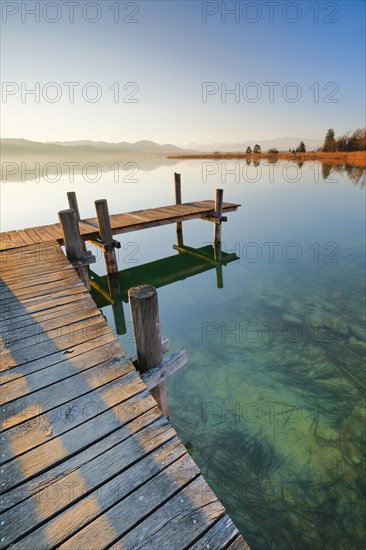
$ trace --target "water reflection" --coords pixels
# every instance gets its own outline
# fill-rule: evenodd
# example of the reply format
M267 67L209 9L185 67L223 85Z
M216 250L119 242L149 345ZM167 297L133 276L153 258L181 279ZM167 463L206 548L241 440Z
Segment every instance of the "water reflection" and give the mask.
M223 277L223 267L239 259L236 253L229 253L222 251L220 245L208 245L197 248L184 245L182 231L178 235L178 244L172 247L179 253L127 269L122 270L115 276L108 275L101 276L89 269L89 274L92 290L92 295L97 305L101 308L111 305L117 334L122 335L126 333L126 325L122 301L128 304L128 290L134 286L147 284L159 288L214 269L216 273L216 288L223 288L224 284Z
M331 175L335 173L340 174L346 172L349 179L353 183L361 188L365 186L365 181L366 167L353 166L353 165L345 163L343 164L322 163L322 175L324 180L328 179Z

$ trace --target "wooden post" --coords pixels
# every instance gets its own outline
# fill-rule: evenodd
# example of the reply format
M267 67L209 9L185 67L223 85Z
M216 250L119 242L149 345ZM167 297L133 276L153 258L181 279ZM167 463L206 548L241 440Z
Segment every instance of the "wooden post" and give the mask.
M118 266L114 246L107 201L104 199L95 201L95 205L97 214L99 231L101 240L104 246L104 257L106 266L106 270L108 274L112 275L118 273Z
M215 212L214 217L215 217L214 240L215 248L217 244L221 243L221 228L222 222L221 217L222 219L223 199L223 190L221 189L217 189L216 191Z
M74 192L67 192L67 196L69 204L69 208L74 210L76 214L78 222L79 220L80 222L80 214L77 200L76 193Z
M130 288L128 292L130 303L131 313L134 331L138 361L138 366L140 373L145 373L146 371L158 366L163 359L163 354L161 340L157 293L154 287L147 285ZM168 417L168 409L165 382L162 382L150 391L156 400L163 414Z
M181 174L177 173L174 173L175 189L175 204L177 205L182 204L181 189ZM177 242L178 246L183 246L182 222L178 222L176 225Z
M58 212L58 215L63 234L67 257L71 262L79 259L83 257L85 253L84 246L80 235L77 216L73 209L69 209ZM85 266L76 269L77 272L80 278L90 292L90 284L87 267Z

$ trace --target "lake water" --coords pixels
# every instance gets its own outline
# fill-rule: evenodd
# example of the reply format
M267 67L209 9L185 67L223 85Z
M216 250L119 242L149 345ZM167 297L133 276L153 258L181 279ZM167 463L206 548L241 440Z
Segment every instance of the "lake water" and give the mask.
M189 363L168 380L169 418L204 475L253 549L359 549L365 539L365 397L366 381L363 359L365 354L364 251L365 214L364 175L361 170L335 171L316 163L297 165L288 163L249 165L244 161L183 161L133 173L127 169L114 179L115 173L105 172L99 181L85 181L77 175L73 184L66 175L52 184L48 181L8 182L2 186L2 230L53 223L59 210L67 207L66 191L76 190L82 217L94 216L93 200L107 198L110 214L174 203L173 171L182 173L182 202L214 198L216 188L224 188L224 200L243 205L223 223L222 251L236 254L238 258L222 268L223 288L217 288L216 268L208 269L190 277L174 272L174 260L159 263L160 275L169 274L174 281L158 289L162 334L170 339L172 351L181 346L188 350ZM122 245L118 253L120 269L130 269L156 260L178 255L174 224L117 237ZM212 242L213 224L196 220L183 224L184 244L198 249ZM126 332L118 337L129 354L134 349L128 304L123 304ZM111 305L102 309L111 326L115 323ZM106 273L101 259L93 269L99 275Z

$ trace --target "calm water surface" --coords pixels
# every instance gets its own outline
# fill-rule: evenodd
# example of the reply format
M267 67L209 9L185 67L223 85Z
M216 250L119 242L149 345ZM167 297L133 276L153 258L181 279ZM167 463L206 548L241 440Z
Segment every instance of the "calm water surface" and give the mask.
M363 278L364 268L364 175L357 170L335 172L316 163L299 166L286 164L250 166L234 161L188 161L136 173L134 182L114 182L110 173L104 173L101 181L93 183L80 180L70 185L66 177L57 182L9 182L2 187L3 230L50 223L57 220L57 211L67 207L66 191L76 190L82 217L94 216L93 200L107 197L111 213L174 203L173 171L181 172L183 201L214 198L215 188L224 187L224 200L241 203L239 210L228 215L228 223L223 225L223 251L237 253L238 259L223 267L224 288L217 288L215 268L190 277L174 271L174 260L159 263L159 272L153 265L150 274L163 284L164 273L176 281L158 289L162 333L170 338L172 351L181 345L187 349L190 361L168 381L170 419L204 475L253 549L360 549L366 536L364 521L365 507L365 313ZM148 262L176 256L174 225L119 236L122 246L118 252L120 269L136 268ZM184 223L184 245L199 248L212 242L213 225L196 220ZM119 336L122 345L132 354L133 344L128 304L123 304L126 333ZM111 305L102 309L111 326L115 324ZM102 260L92 269L101 276L105 273Z

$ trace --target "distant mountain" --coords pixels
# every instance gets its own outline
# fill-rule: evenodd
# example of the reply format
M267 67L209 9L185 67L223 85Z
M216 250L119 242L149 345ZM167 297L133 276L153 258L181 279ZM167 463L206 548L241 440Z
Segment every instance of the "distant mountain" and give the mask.
M183 145L184 149L194 149L198 151L211 152L215 151L226 152L232 152L245 151L248 146L252 147L258 143L261 147L262 151L266 151L271 148L276 148L280 151L287 151L291 148L292 149L296 148L298 144L302 141L305 143L307 150L313 150L323 146L324 139L292 137L282 137L268 140L263 140L259 139L255 140L247 140L242 142L232 143L215 142L213 143L200 143L194 142Z
M43 156L55 156L53 157L66 156L98 157L103 157L113 155L131 156L162 155L174 153L185 152L185 150L170 144L165 144L161 145L151 141L146 140L142 140L135 143L123 142L115 143L101 142L95 142L87 140L60 142L39 142L22 139L5 138L0 140L1 152L3 157L12 157L17 156L34 157L34 155Z
M0 140L1 152L3 159L39 159L49 157L55 161L61 158L71 160L77 159L92 160L102 160L124 158L159 157L174 154L217 151L224 152L244 152L248 146L253 147L257 143L261 146L262 152L274 147L281 151L286 151L297 147L300 141L304 141L307 150L313 150L318 148L323 144L323 140L297 137L285 137L268 140L252 140L239 143L225 143L219 142L206 144L196 143L189 143L183 149L172 144L160 144L147 140L143 140L133 143L123 141L116 143L110 143L102 141L93 141L87 140L71 141L39 142L22 139L5 138Z
M112 143L101 141L96 142L88 140L82 140L80 141L69 141L63 142L59 141L55 142L49 142L47 143L59 145L66 147L82 146L98 148L99 149L120 150L150 152L174 152L181 151L180 147L170 144L165 144L161 145L149 140L143 140L133 143L123 141L116 143Z

